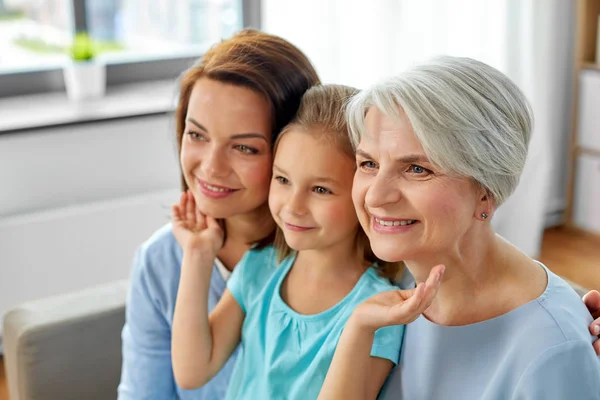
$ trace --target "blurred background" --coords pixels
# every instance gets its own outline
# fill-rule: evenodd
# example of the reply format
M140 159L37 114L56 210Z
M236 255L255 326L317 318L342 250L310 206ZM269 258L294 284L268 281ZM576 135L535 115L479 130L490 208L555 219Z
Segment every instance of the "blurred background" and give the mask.
M539 258L559 274L587 288L600 289L600 38L598 31L600 0L302 0L0 0L0 315L21 303L128 278L134 250L169 218L169 206L178 197L179 183L173 112L177 97L176 77L213 43L248 25L282 36L301 48L315 64L323 82L348 84L361 88L438 54L468 56L484 61L506 73L524 90L534 109L536 122L528 163L517 191L492 220L498 232L532 257ZM83 59L90 68L79 68ZM89 51L92 57L78 56Z

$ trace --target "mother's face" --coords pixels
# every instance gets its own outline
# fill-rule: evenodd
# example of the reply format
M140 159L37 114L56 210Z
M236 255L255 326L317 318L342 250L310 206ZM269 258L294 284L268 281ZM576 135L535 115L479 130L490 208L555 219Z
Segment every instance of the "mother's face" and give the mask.
M482 192L470 179L449 176L429 161L423 148L404 113L399 121L391 119L372 106L367 113L365 121L366 133L362 138L357 149L357 167L353 189L353 200L360 222L369 238L374 252L380 258L387 261L415 260L450 251L456 246L477 221L476 216L482 205Z
M227 218L232 216L251 212L262 207L266 207L272 167L271 134L273 120L269 104L260 94L247 88L219 82L203 77L195 84L190 97L181 146L180 161L184 177L200 209L207 214L216 218Z

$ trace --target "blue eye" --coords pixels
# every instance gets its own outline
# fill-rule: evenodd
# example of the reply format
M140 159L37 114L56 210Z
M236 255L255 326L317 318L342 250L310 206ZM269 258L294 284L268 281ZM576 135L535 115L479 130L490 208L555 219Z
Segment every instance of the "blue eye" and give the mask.
M359 167L362 169L373 169L377 168L377 164L375 162L371 161L363 161L359 163Z
M410 165L409 168L409 172L418 175L428 175L432 173L432 171L418 165Z

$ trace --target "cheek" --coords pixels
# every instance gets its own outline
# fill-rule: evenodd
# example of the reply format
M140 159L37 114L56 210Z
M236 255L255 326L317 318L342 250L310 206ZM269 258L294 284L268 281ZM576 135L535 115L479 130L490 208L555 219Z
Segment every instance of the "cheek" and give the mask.
M364 205L366 193L368 189L368 184L357 174L354 179L352 190L352 199L356 214L358 215L359 219L361 219L365 216Z
M237 170L238 175L243 184L248 188L261 188L266 191L268 191L271 183L272 169L272 156L262 156L260 160L255 160L252 162L247 162L240 164Z
M181 169L183 173L184 177L189 178L191 171L197 163L198 155L193 152L189 147L183 144L181 150L179 158Z
M442 191L435 191L419 196L418 203L426 218L430 220L440 231L445 230L451 230L453 231L462 230L461 226L470 221L470 216L472 212L470 205L472 200L460 193L453 191L444 190Z
M274 217L277 215L281 209L283 200L278 183L273 180L270 185L268 200L269 208Z
M332 225L341 231L345 231L349 228L354 228L358 222L356 213L354 207L350 198L348 198L344 201L340 201L332 202L325 207L320 208L322 218L326 219Z

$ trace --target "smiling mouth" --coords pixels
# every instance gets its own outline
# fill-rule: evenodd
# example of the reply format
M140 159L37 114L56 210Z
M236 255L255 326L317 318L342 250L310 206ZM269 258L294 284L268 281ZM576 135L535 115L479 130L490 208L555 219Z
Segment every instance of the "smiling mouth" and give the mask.
M311 227L305 227L292 224L285 222L284 223L285 227L291 230L298 231L304 231L314 229Z
M219 193L227 193L236 191L239 189L234 189L222 186L210 184L206 182L202 181L198 179L198 183L204 188L212 192Z
M397 226L403 226L412 225L419 221L415 220L388 220L382 219L375 217L373 217L374 221L379 225L388 227Z

